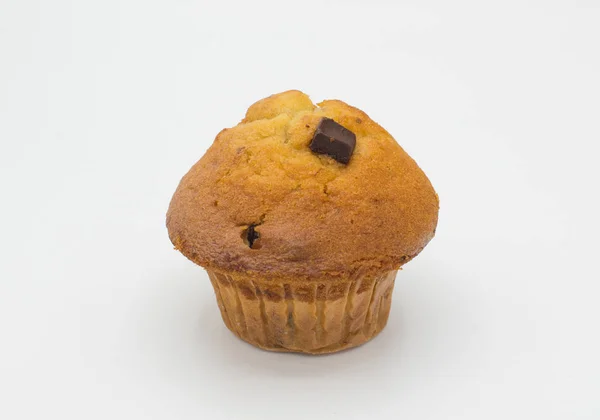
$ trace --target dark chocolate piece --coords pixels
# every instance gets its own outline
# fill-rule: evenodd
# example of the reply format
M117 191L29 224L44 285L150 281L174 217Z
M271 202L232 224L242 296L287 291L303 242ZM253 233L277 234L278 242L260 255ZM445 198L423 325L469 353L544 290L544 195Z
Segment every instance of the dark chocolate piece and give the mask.
M255 241L257 241L260 237L260 233L255 230L256 225L250 225L246 230L246 237L247 243L252 250L253 250Z
M356 143L356 138L355 134L330 118L323 118L319 123L309 147L313 152L321 154L327 154L339 162L346 164L349 162L354 150Z

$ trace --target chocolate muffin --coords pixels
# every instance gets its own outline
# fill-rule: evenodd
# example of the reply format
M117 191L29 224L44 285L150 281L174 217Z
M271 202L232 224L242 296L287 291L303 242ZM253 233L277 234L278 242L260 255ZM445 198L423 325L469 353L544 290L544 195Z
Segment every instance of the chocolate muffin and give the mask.
M167 216L169 236L176 249L208 272L224 322L231 331L243 340L267 350L312 353L334 352L365 343L381 331L388 320L395 277L399 268L417 255L434 236L438 217L439 200L427 177L390 134L361 111L338 100L327 100L315 105L303 92L292 90L261 99L249 108L244 119L235 127L222 130L206 153L182 179L172 199Z

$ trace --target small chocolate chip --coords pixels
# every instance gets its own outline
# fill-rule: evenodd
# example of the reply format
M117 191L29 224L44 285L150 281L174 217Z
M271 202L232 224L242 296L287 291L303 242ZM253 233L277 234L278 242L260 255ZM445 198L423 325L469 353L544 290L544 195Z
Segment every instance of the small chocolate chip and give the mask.
M313 152L321 154L327 154L339 162L346 164L349 162L354 150L356 143L356 138L355 134L330 118L323 118L319 123L309 147Z
M242 238L247 245L252 249L256 249L260 248L258 241L260 238L260 233L255 230L256 225L250 225L249 227L242 232Z

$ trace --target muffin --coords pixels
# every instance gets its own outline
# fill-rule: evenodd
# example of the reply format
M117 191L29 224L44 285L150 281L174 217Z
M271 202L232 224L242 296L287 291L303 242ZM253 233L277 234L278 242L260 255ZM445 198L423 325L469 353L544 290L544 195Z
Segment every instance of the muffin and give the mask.
M334 352L363 344L378 334L387 324L396 272L406 263L416 256L434 236L438 217L438 198L428 178L389 133L362 111L338 100L327 100L315 105L305 93L293 90L267 97L251 105L239 125L221 131L205 154L182 179L170 203L166 222L170 238L176 249L193 262L205 268L212 283L224 323L237 337L266 350L316 354Z

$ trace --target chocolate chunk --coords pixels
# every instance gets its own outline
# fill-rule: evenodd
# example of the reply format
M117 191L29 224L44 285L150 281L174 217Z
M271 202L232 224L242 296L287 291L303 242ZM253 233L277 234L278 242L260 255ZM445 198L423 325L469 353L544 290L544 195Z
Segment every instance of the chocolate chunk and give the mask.
M354 150L356 143L356 137L354 133L329 118L323 118L319 123L309 147L313 152L321 154L327 154L339 162L346 164L349 162Z
M249 248L253 249L257 249L261 248L260 241L259 242L260 237L260 233L254 229L259 225L253 224L248 226L248 228L244 229L241 234L241 237L245 244L249 246Z
M260 234L256 231L255 230L255 225L250 225L247 230L247 240L250 248L253 248L254 243L260 238Z

